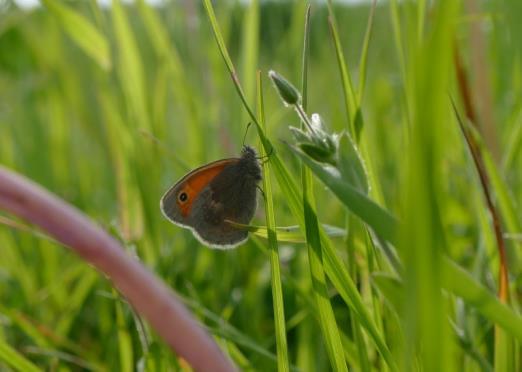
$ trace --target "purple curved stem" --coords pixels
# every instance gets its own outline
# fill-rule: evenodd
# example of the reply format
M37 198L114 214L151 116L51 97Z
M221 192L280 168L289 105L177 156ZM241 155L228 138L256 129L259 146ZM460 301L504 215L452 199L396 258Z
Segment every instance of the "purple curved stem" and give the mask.
M149 271L138 261L129 256L118 242L102 229L96 225L78 210L26 178L0 166L0 209L4 209L40 227L57 240L72 249L89 263L108 276L113 283L127 299L138 313L143 316L176 353L183 358L197 371L236 371L234 365L221 351L211 337L197 322L172 291Z

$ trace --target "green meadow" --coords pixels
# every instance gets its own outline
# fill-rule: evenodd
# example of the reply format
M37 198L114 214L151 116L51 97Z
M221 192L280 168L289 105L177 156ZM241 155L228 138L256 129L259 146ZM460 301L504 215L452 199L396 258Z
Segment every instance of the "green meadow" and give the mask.
M340 3L292 1L166 1L155 7L142 0L101 6L94 0L75 1L43 0L41 6L25 10L8 0L0 1L0 166L22 174L76 207L111 234L136 258L174 291L240 371L522 371L522 316L522 3L518 0L377 1L351 5ZM103 275L44 231L0 209L0 371L190 371L188 362L176 355ZM158 203L165 191L190 170L217 159L239 156L243 145L255 147L261 156L264 179L258 197L259 206L250 227L250 239L236 249L222 250L206 248L187 230L174 225L162 216Z

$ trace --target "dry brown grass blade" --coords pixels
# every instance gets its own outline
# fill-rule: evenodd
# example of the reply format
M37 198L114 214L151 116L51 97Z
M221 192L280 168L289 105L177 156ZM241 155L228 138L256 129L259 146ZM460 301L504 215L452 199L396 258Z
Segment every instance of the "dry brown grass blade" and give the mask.
M509 297L508 284L508 277L505 245L503 235L500 217L493 200L489 179L484 163L483 157L478 144L470 129L464 123L461 119L454 104L453 106L462 132L465 138L479 176L486 203L492 218L493 224L500 261L499 274L499 288L498 295L502 302L507 302ZM454 49L454 62L458 85L466 116L473 125L477 125L477 116L471 98L471 93L466 73L457 46Z

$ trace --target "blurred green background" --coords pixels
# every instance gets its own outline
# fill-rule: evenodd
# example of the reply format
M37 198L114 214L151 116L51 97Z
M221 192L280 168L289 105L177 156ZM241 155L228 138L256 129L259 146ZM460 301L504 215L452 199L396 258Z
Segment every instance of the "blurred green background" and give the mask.
M34 180L76 206L124 242L126 247L183 297L241 369L275 370L275 339L269 264L263 239L254 237L236 250L218 251L201 246L190 232L168 223L159 212L159 197L185 172L208 161L238 155L249 119L234 88L215 41L203 4L196 1L166 1L155 8L142 1L100 7L96 1L43 1L44 6L21 10L10 0L0 1L0 163ZM0 225L0 339L45 370L174 370L185 367L140 320L106 280L67 249L32 234ZM521 66L522 34L520 1L465 1L453 21L455 45L465 60L482 122L482 133L514 217L504 231L520 235L522 192ZM364 153L378 188L371 194L384 207L407 222L408 209L414 213L415 205L404 203L409 123L411 119L409 84L416 84L414 40L423 37L411 20L424 19L427 34L431 28L429 7L415 19L417 10L427 6L422 2L378 2L368 56L366 86L361 106L364 118ZM250 103L255 106L255 74L259 68L263 73L267 132L284 162L298 180L299 164L282 143L292 139L287 126L300 124L293 111L283 106L265 75L272 68L299 86L306 1L219 1L214 4L218 22ZM436 197L444 202L441 221L447 244L446 253L471 272L475 279L496 293L498 262L491 223L472 161L447 100L438 144L439 168ZM303 370L327 370L331 367L314 311L306 246L281 242L280 248L290 364ZM319 112L330 129L338 132L347 128L342 85L325 2L313 3L311 16L308 112ZM470 371L495 367L493 324L455 298L448 309L459 335L447 339L453 348L451 366ZM340 257L348 266L368 307L378 308L384 338L400 364L404 362L400 327L396 310L370 286L373 268L367 266L367 241L357 238L352 246L340 238L332 239ZM356 5L336 4L334 8L346 62L355 82L360 82L359 63L370 8L368 2ZM356 341L351 314L332 286L330 297L350 368L365 370L356 353L364 343L370 370L386 369L366 335ZM346 210L318 183L316 194L319 221L345 228ZM508 238L512 307L518 311L520 283L520 246L514 238ZM297 225L275 183L274 200L277 226ZM414 107L430 109L431 101L416 95ZM519 366L520 349L516 347L510 355L512 366ZM250 130L245 143L258 147L255 131ZM253 224L265 225L263 208L259 208ZM403 56L399 54L396 20L402 32ZM448 92L458 97L452 72ZM420 367L414 359L407 369Z

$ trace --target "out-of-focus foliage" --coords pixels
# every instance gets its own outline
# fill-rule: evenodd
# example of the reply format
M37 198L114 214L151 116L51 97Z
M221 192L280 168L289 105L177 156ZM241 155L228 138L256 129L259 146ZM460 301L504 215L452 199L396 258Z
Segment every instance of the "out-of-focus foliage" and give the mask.
M499 262L491 221L474 165L454 118L447 93L458 98L452 62L453 47L462 52L474 91L493 190L501 215L509 257L511 308L518 312L520 283L522 218L522 86L520 4L519 0L479 2L477 11L445 2L378 2L368 52L364 94L354 99L360 107L356 117L361 160L354 161L358 177L365 176L363 193L390 215L390 222L401 224L393 242L403 266L400 279L386 255L388 244L380 240L327 189L324 177L314 178L318 222L347 230L347 238L321 236L324 264L331 305L350 370L382 370L389 367L382 354L387 349L396 367L405 370L433 370L516 370L521 366L515 325L503 345L513 351L504 355L495 352L494 316L483 309L454 279L463 278L496 294ZM130 3L113 0L111 7L100 7L96 1L45 0L43 6L28 10L19 9L10 1L0 1L0 163L25 175L66 199L121 239L127 249L178 292L241 369L276 370L276 345L267 240L255 237L236 250L218 251L202 247L191 233L167 222L157 206L162 193L188 170L209 161L239 154L249 119L220 54L204 5L194 1L168 1L156 8L141 0ZM66 249L34 234L0 225L0 365L26 371L30 362L44 369L172 370L184 365L136 316L107 280ZM267 70L275 69L299 88L306 2L214 1L217 20L250 105L256 107L255 71L261 68L264 81L264 107L268 137L296 183L300 185L299 159L285 143L294 141L289 126L300 127L298 116L283 104L267 79ZM279 250L290 367L305 370L327 370L332 363L324 341L305 245L279 242ZM320 2L311 6L307 113L318 113L331 132L350 132L345 94L329 25L327 5ZM332 6L337 33L355 91L361 85L360 62L370 5L336 5ZM278 226L298 225L288 190L273 179L274 220ZM472 276L444 269L449 256ZM257 146L255 131L250 129L245 143ZM264 211L260 207L253 223L264 224ZM366 312L351 303L353 289ZM482 41L471 30L478 24ZM344 136L339 151L346 153Z

